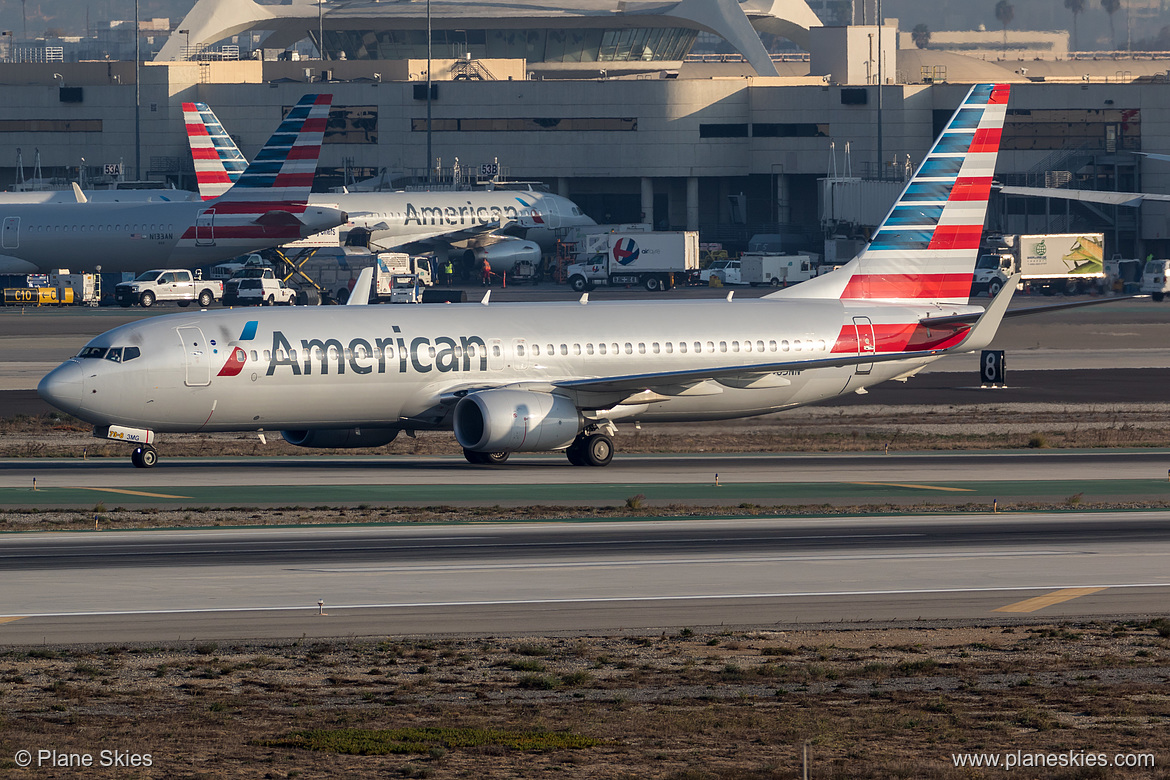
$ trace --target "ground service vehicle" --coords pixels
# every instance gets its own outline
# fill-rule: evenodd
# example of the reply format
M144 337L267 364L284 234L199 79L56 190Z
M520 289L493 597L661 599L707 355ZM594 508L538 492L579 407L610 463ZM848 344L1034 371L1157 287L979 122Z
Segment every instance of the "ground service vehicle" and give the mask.
M710 279L714 277L722 284L743 284L740 259L714 260L709 267L700 272L700 282L710 284Z
M223 283L216 280L203 280L198 273L185 269L154 269L142 273L132 281L118 284L115 288L115 300L125 308L137 303L146 309L158 302L175 302L184 307L193 302L198 302L199 306L205 308L223 297Z
M1011 274L1020 273L1024 281L1025 289L1050 295L1058 292L1074 294L1102 288L1105 283L1104 254L1104 233L1082 233L1078 234L1015 235L990 237L977 263L972 285L972 296L986 291L993 298Z
M813 278L817 272L817 266L812 257L802 254L787 255L770 253L745 253L739 258L741 282L754 286L763 286L783 287Z
M1164 259L1150 259L1146 262L1141 278L1140 293L1151 295L1154 301L1160 302L1164 300L1166 293L1170 291L1170 260Z
M241 285L247 280L258 279L276 281L276 277L274 269L268 266L250 265L237 269L233 274L223 285L223 305L234 305L239 302L239 293ZM249 289L255 289L254 286L249 285Z
M641 285L651 291L665 290L679 283L688 282L698 276L698 233L694 231L664 232L613 233L586 235L584 251L589 261L568 266L566 273L569 284L575 291L582 292L596 285Z
M296 302L297 290L286 285L280 280L270 276L260 276L248 278L239 279L234 301L242 305L273 305L277 304L290 305Z

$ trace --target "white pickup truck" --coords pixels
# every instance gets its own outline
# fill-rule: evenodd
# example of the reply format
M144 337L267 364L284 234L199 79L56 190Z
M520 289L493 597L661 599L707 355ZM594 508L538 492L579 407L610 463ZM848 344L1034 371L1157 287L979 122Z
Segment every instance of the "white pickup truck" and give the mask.
M196 301L200 307L206 308L223 296L223 283L215 280L203 280L198 272L194 273L186 269L153 269L143 273L131 281L118 284L115 288L115 299L123 308L138 304L147 309L157 302L173 301L183 308Z

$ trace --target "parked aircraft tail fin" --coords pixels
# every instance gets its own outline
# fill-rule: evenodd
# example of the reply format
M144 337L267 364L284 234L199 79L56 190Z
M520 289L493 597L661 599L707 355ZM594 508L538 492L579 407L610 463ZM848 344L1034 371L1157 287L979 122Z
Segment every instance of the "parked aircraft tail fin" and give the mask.
M837 271L776 293L769 297L865 299L907 303L967 303L980 244L1010 89L1008 84L983 84L972 87L862 253Z
M306 202L310 193L326 125L332 96L311 94L305 96L293 107L269 140L226 193L218 198L217 203L236 202Z
M184 102L183 106L184 120L195 169L199 195L205 201L224 194L239 178L248 165L247 160L211 109L204 103Z

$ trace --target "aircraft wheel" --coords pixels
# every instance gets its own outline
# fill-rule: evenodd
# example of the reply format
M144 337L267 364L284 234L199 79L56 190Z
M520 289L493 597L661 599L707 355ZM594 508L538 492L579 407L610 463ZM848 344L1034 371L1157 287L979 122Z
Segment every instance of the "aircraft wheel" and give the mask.
M583 453L581 440L579 439L565 449L565 453L571 465L576 466L586 466Z
M614 452L612 439L604 434L593 434L584 440L582 453L585 465L599 467L608 465L612 459Z
M484 453L463 448L463 453L465 458L469 463L477 465L482 465L487 463L488 453Z
M198 300L200 308L207 308L213 303L214 297L210 291L205 290L200 293Z
M497 465L505 463L509 458L511 453L506 451L496 452L486 453L486 458L485 462L489 464L493 464Z
M656 276L651 275L646 278L644 284L646 289L651 292L656 292L662 290L662 281Z
M134 449L131 456L132 464L137 468L151 468L156 465L158 457L157 452L153 447L147 446L139 446Z
M150 290L142 293L140 300L140 303L143 308L150 308L155 302L155 296Z

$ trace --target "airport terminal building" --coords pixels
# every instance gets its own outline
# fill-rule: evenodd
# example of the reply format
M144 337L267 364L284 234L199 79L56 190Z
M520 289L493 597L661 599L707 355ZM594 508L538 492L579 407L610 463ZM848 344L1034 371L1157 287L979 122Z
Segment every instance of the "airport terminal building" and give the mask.
M0 122L0 186L31 176L35 153L45 177L122 170L125 178L154 179L193 189L194 178L181 109L185 100L209 103L249 158L264 143L285 112L306 92L332 92L333 111L321 155L317 189L378 177L399 185L431 175L474 177L494 165L510 179L540 181L573 200L598 222L648 222L660 229L698 229L702 240L740 249L754 233L779 233L818 250L826 237L861 238L882 216L972 82L997 81L1014 83L996 178L1006 184L1170 193L1170 164L1133 153L1170 151L1170 59L986 61L944 51L897 49L896 19L883 26L821 27L803 0L652 3L579 0L552 15L536 4L518 2L505 19L481 3L434 2L429 102L424 3L352 3L318 14L318 6L200 0L150 62L0 63L0 97L8 108ZM1150 201L1137 208L1015 196L993 202L988 227L1006 232L1103 231L1108 253L1130 257L1170 253L1170 207ZM719 59L688 55L697 35L711 33L734 45L739 54ZM781 36L807 53L780 55L765 51L759 36ZM327 59L293 59L289 46L321 40ZM239 60L218 55L225 41L243 45Z

